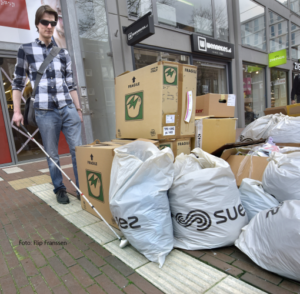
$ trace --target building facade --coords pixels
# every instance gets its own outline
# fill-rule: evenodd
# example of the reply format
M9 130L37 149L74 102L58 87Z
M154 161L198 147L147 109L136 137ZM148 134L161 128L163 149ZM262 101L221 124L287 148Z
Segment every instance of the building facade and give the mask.
M300 0L116 0L68 0L19 0L27 4L29 20L28 27L32 30L35 9L32 6L33 1L37 7L42 3L55 5L63 18L65 45L69 51L73 61L74 77L78 85L78 91L84 115L82 135L83 143L90 143L96 139L106 141L115 138L115 109L114 78L126 71L131 71L162 60L173 61L197 66L197 96L207 93L236 94L236 111L235 115L238 119L238 127L244 127L255 119L264 115L264 108L287 105L292 103L291 93L293 80L299 71L297 64L300 57ZM11 81L18 48L23 43L32 41L29 34L25 42L24 27L20 27L17 33L15 27L3 33L1 29L15 25L4 23L0 20L0 110L0 166L4 166L41 158L43 154L22 134L11 123L13 111L12 106ZM153 35L132 46L128 45L127 34L123 33L125 28L150 11L152 13L155 31ZM286 49L287 63L269 68L269 54ZM62 134L59 147L60 154L69 153ZM31 88L29 82L23 93L24 101L30 94ZM29 129L34 133L36 139L41 140L37 129ZM0 8L0 15L4 13L3 4ZM19 38L14 37L18 33Z

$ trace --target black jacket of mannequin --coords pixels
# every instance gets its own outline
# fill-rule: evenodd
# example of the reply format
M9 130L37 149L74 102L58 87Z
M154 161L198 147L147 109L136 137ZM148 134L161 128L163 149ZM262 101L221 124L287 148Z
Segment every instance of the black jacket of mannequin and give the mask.
M293 83L293 85L291 93L291 101L296 100L296 103L300 103L300 75L298 74L299 75L295 76ZM295 100L295 95L297 96Z

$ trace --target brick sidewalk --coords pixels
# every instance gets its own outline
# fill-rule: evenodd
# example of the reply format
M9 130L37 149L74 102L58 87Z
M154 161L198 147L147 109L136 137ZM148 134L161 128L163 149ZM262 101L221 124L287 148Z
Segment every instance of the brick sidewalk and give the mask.
M3 293L52 293L163 293L129 267L101 246L95 242L44 202L26 189L16 191L9 185L8 181L42 175L38 170L48 168L45 161L18 166L25 171L8 175L0 169L0 176L5 180L0 183L0 246L2 254L0 258L0 283ZM283 278L264 270L253 263L248 257L235 247L233 246L214 250L198 251L184 251L188 254L220 270L267 292L272 293L300 293L300 283ZM42 242L46 240L67 242L66 246L56 245L33 245L19 244L19 240L34 242L34 240ZM68 192L75 195L75 190L69 182L65 181ZM61 165L71 164L71 157L61 158ZM66 173L74 180L72 168L67 168Z

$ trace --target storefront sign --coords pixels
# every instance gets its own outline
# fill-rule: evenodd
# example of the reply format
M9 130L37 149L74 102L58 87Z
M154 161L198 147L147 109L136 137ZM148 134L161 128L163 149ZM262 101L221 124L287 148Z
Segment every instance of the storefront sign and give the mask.
M59 17L57 26L54 32L54 38L58 46L65 48L66 46L65 42L63 22L61 12L61 8L60 1L46 0L0 0L0 42L5 42L22 44L32 42L39 36L35 24L35 15L38 8L42 5L49 5L58 12ZM60 34L56 33L59 29Z
M234 45L230 43L225 42L197 34L192 34L191 37L192 47L192 51L201 53L205 53L213 55L216 55L224 57L233 59L234 57Z
M123 33L127 35L127 43L129 46L133 46L138 43L142 41L155 33L154 22L153 17L149 11L147 14L146 14L126 28L123 28Z
M286 64L287 60L286 49L285 49L271 53L268 55L269 59L269 67L274 67L279 65Z

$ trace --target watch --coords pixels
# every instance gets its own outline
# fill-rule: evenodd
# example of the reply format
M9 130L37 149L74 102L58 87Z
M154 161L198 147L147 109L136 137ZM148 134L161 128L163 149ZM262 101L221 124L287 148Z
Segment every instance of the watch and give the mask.
M82 113L82 108L77 108L77 111L81 111Z

